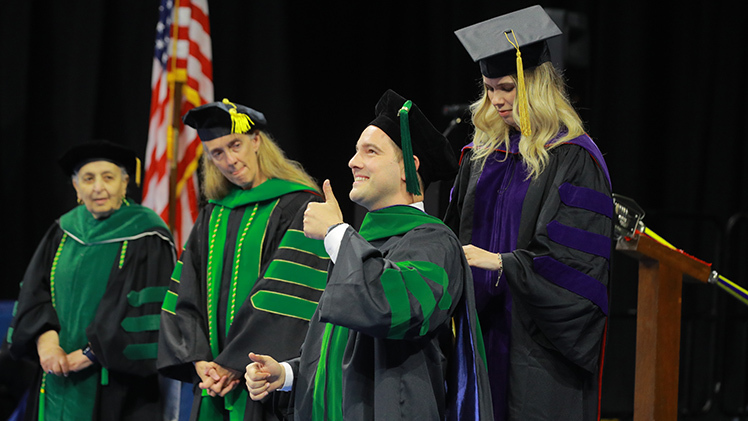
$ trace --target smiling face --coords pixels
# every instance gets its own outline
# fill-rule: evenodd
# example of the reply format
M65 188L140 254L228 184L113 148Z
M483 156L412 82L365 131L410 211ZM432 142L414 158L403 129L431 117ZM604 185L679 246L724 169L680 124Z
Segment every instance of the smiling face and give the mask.
M514 121L513 107L516 96L516 84L514 80L511 76L506 76L498 78L488 78L484 76L483 79L487 95L489 100L505 123L518 129L518 124Z
M129 175L123 175L121 168L112 162L106 161L93 161L82 166L78 171L73 183L79 200L83 202L89 212L97 219L105 218L120 208L124 197L129 179Z
M352 189L348 195L351 200L371 211L398 204L408 204L412 202L412 196L406 191L404 169L401 154L398 147L382 130L375 126L368 126L362 133L356 145L356 154L348 161L354 177Z
M257 134L230 134L203 142L203 146L207 155L225 177L232 183L244 189L250 189L264 182L267 178L259 171L257 152L261 141Z

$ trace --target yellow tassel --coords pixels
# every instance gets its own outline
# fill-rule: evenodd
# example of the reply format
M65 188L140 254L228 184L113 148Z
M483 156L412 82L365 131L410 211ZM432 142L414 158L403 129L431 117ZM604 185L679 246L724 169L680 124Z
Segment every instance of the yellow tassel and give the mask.
M519 124L523 136L528 137L532 134L529 118L528 109L529 111L529 103L525 85L523 64L519 47L513 30L511 30L514 40L514 42L508 38L508 30L505 35L510 44L515 47L516 51L517 80L518 82L516 103L518 104Z
M136 185L139 187L141 183L141 161L137 156L136 159L136 168L135 173L136 171L135 177Z
M252 127L254 123L248 115L238 112L235 104L231 103L228 99L224 98L222 102L233 107L233 108L229 110L232 123L231 133L247 133Z

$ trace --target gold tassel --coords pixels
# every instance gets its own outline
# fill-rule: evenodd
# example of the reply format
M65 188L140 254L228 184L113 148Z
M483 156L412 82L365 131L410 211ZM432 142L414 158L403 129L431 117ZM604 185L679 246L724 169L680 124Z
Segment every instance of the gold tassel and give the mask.
M136 158L135 181L137 186L140 187L141 183L141 161L137 156Z
M518 81L517 92L517 97L516 102L518 103L519 125L523 136L528 137L532 134L529 118L528 109L529 111L529 103L526 90L523 65L520 51L516 37L513 30L511 30L514 40L514 42L508 38L508 30L505 35L510 44L515 47L516 51L517 83Z
M248 115L238 112L235 104L231 103L228 99L224 98L222 102L233 107L233 108L229 110L232 123L231 133L247 133L252 127L254 123Z

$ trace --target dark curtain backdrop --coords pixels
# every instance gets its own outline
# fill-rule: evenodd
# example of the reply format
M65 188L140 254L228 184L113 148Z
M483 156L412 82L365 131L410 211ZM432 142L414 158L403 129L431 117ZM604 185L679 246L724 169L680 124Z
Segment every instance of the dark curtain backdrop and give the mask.
M606 156L615 192L635 199L647 211L646 225L678 247L715 265L716 270L745 287L748 283L746 265L747 217L732 216L748 213L747 129L748 123L748 27L738 10L703 1L654 6L652 2L632 1L557 0L540 2L544 7L556 9L565 18L564 63L570 91L590 133ZM320 181L329 178L348 219L357 212L346 199L351 180L347 164L359 134L372 118L375 101L388 87L417 102L438 127L446 129L451 119L441 113L444 105L470 102L478 96L479 72L452 32L467 25L537 3L460 0L349 2L315 2L223 0L209 2L213 50L215 99L226 98L264 111L281 146ZM147 137L153 45L159 0L64 2L3 0L0 16L0 120L2 195L4 201L2 298L14 299L27 263L51 222L76 204L73 189L57 165L57 159L70 145L101 137L130 146L143 156ZM688 283L684 291L680 405L683 419L717 419L745 415L748 406L745 390L748 325L745 307L713 286ZM637 264L617 252L612 260L611 313L603 402L606 416L625 418L632 414ZM456 150L468 141L470 127L462 123L449 136ZM133 186L130 193L139 200L141 191Z

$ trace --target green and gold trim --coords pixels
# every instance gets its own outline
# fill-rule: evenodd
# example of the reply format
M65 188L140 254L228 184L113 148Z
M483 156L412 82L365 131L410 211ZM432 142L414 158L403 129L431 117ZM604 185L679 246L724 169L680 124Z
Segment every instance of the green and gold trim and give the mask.
M324 247L324 241L313 239L306 237L302 230L292 229L288 229L284 235L279 245L279 249L288 249L313 255L322 259L329 260L329 257Z
M256 293L250 298L253 306L258 310L270 313L309 321L315 312L318 303L317 302L286 294L270 291L263 290Z
M182 269L183 267L183 262L180 260L178 260L175 266L171 276L171 280L177 283L180 283Z
M208 318L208 331L210 346L214 357L219 354L217 332L217 309L215 305L215 301L217 293L216 289L220 286L220 279L223 257L223 245L225 241L227 218L223 218L224 207L220 206L216 206L213 210L210 220L210 225L213 229L210 235L206 279L206 306Z
M56 308L55 285L55 276L58 262L64 245L68 236L65 232L62 237L55 254L52 265L50 273L50 288L51 300L53 308Z
M128 246L128 242L129 241L125 240L121 248L118 269L122 269L125 260L127 248Z
M316 290L321 291L325 289L327 278L327 271L321 270L295 262L280 259L276 259L270 263L264 275L265 279L270 279L281 282L289 283L306 287Z
M237 239L233 264L230 292L230 299L228 303L227 313L228 317L225 334L227 335L235 317L236 309L244 303L255 285L260 273L264 242L267 234L267 227L270 216L280 200L276 199L271 201L256 203L251 212L245 209L240 226L244 227L241 234Z
M162 310L170 314L175 315L176 306L178 298L178 295L172 291L167 291L166 295L164 296L164 300L162 306Z

